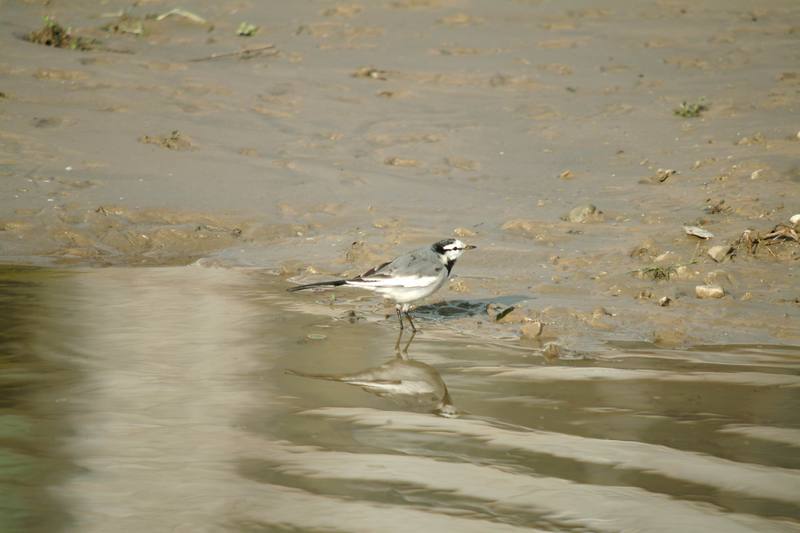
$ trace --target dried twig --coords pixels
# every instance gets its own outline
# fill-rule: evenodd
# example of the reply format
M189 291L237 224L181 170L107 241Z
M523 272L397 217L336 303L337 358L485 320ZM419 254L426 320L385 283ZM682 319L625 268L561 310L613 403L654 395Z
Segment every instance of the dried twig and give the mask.
M248 48L233 52L214 54L204 57L187 60L191 62L200 62L235 56L239 56L240 59L248 59L262 54L268 51L272 51L270 55L274 55L278 53L278 51L273 44L268 44L257 47Z

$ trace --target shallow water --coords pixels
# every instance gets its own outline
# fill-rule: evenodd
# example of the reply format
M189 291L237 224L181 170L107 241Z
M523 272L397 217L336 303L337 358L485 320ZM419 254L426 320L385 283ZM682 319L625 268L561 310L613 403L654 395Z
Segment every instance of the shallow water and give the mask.
M667 351L643 344L608 346L604 352L548 362L538 350L454 333L442 320L419 318L423 329L407 349L412 364L396 358L396 323L377 319L348 321L348 303L324 304L326 296L286 294L280 281L259 271L197 267L60 271L13 268L0 273L0 461L2 492L1 531L517 531L800 531L800 435L798 349L784 346L710 346ZM433 415L444 382L459 416ZM338 374L356 385L287 374L287 368L300 373ZM382 365L401 376L352 374Z

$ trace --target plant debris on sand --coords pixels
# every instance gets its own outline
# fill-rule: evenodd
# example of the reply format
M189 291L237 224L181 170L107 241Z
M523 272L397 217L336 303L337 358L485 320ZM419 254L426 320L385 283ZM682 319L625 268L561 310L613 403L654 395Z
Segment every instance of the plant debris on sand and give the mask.
M84 51L93 49L98 44L96 40L77 36L72 33L70 28L66 28L47 15L44 19L44 25L40 30L31 32L28 36L29 41L35 43L58 48L65 48Z
M676 267L670 266L649 266L635 271L641 278L645 279L649 278L656 281L663 280L670 280L672 275L677 273Z
M756 255L761 245L768 246L784 242L792 242L800 244L800 237L795 229L788 225L782 223L775 226L771 231L764 235L754 230L750 229L745 230L738 239L730 245L735 249L742 247L751 255Z
M152 136L146 135L142 136L137 140L144 144L154 144L166 149L180 151L190 150L193 149L193 144L189 138L181 134L178 130L174 130L170 135L158 136Z
M145 31L143 20L127 13L122 13L116 21L105 24L102 29L110 33L121 34L129 34L137 36L144 35Z
M694 103L682 102L680 106L672 111L677 116L685 118L692 118L699 117L703 112L708 110L708 106L703 98Z

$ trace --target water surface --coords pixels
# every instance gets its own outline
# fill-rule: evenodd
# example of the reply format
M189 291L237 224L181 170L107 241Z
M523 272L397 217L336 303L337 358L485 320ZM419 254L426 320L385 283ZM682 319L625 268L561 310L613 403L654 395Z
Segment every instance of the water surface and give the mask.
M619 343L600 352L547 361L536 347L485 341L480 335L458 335L443 320L420 319L423 330L409 346L406 362L395 353L396 323L379 319L351 320L347 301L330 302L325 295L288 295L282 282L259 271L192 266L176 268L69 270L6 268L0 275L0 517L2 531L609 531L800 531L800 428L798 347L744 345L665 349L639 343ZM444 384L458 416L436 416ZM285 371L329 376L319 380Z

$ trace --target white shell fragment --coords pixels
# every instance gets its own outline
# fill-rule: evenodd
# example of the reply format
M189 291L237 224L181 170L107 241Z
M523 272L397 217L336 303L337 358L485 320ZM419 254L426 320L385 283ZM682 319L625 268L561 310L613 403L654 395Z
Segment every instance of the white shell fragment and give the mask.
M792 216L791 216L789 220L792 225L797 226L799 223L800 225L800 214L796 214Z
M695 226L683 226L683 229L687 235L695 236L702 239L709 239L714 237L714 234L709 231L699 227Z
M725 296L725 292L722 286L718 285L700 285L695 287L695 292L697 297L702 299L715 298L721 298Z

